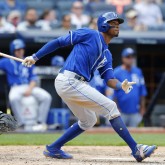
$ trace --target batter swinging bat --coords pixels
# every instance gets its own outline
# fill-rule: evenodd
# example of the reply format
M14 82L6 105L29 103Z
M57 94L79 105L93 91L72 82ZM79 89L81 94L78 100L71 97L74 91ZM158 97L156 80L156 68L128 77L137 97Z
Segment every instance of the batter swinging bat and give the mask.
M11 59L21 62L23 62L23 59L18 58L10 55L5 54L0 52L0 56Z

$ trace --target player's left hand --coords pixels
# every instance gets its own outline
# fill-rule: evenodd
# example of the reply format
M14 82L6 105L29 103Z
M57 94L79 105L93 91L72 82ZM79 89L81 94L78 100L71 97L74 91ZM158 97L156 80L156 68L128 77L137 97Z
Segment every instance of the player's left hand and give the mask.
M27 66L25 67L30 67L36 63L36 62L33 57L34 56L29 56L27 57L23 60L22 65Z
M32 91L31 89L27 89L24 94L25 97L27 97L31 95Z
M128 82L128 80L126 78L122 83L122 88L125 92L127 94L133 89L132 85L136 84L136 82Z

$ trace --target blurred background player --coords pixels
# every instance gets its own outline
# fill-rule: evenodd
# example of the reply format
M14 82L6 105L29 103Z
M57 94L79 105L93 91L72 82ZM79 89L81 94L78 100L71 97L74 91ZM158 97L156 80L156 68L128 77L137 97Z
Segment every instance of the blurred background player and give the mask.
M135 88L128 94L126 96L122 90L115 90L114 93L114 97L117 103L118 107L121 112L122 118L126 125L130 127L137 127L138 125L141 121L143 116L146 111L145 102L145 97L147 94L147 92L143 75L141 69L137 67L134 65L135 61L135 51L131 48L125 48L122 52L122 65L117 67L114 71L115 77L121 81L125 80L126 78L128 81L132 81L136 82L136 83L133 88Z
M37 124L33 126L33 130L36 131L43 131L47 129L46 124L46 122L51 103L51 97L49 93L42 89L38 87L37 86L37 77L34 72L34 67L30 68L28 68L24 67L21 63L7 58L4 58L0 60L0 69L1 69L6 73L9 87L10 87L9 98L10 104L13 112L15 116L18 121L20 127L24 128L24 117L22 114L22 106L21 102L24 97L27 97L32 95L36 100L38 104L38 109ZM16 39L11 42L10 47L10 53L18 58L24 58L25 48L25 44L22 40L18 39Z
M63 57L59 55L54 56L51 60L51 66L53 66L61 68L63 67L65 61Z

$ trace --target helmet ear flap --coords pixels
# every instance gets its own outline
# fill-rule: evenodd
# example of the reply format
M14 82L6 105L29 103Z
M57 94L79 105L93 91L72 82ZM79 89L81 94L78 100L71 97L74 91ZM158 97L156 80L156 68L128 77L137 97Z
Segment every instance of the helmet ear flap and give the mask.
M107 32L109 30L110 26L108 23L104 23L102 26L102 32Z

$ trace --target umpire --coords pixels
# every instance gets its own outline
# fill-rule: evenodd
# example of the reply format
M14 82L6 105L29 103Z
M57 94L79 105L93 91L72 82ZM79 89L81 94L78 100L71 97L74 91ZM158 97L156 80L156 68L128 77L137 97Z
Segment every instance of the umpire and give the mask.
M137 83L134 86L134 90L128 94L126 96L122 90L115 90L114 94L114 98L116 101L119 109L120 109L122 117L123 120L128 127L137 127L138 125L141 121L144 114L146 110L145 103L145 97L147 94L147 92L143 75L141 69L137 67L134 65L135 61L135 51L131 48L125 48L122 52L121 54L122 58L122 65L115 68L114 72L115 76L121 82L126 79L129 81L133 81Z

